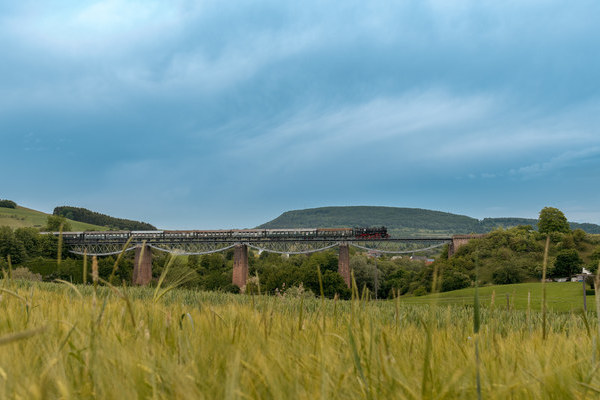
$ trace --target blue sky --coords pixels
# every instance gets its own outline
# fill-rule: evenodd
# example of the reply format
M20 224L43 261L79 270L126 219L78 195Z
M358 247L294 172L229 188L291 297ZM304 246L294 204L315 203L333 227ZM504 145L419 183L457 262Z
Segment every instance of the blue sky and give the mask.
M572 221L600 223L600 33L598 1L483 1L479 0L351 1L124 1L0 1L0 142L1 196L49 213L57 205L79 206L120 217L146 221L164 228L212 228L251 227L270 220L286 210L338 205L377 205L436 209L480 218L507 216L535 217L543 206L556 206Z

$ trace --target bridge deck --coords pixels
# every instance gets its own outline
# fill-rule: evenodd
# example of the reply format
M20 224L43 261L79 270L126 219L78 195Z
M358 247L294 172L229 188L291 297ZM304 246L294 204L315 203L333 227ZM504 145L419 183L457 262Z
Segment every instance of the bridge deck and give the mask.
M233 243L250 242L261 243L284 242L313 242L317 243L330 242L399 242L413 243L420 242L452 242L452 237L413 237L391 238L365 238L337 237L334 236L330 237L305 238L301 237L241 237L219 238L179 238L175 237L163 238L156 237L152 238L134 237L130 243L141 243L144 241L150 244L173 244L196 243ZM65 244L125 244L130 238L75 238L64 236L63 240Z

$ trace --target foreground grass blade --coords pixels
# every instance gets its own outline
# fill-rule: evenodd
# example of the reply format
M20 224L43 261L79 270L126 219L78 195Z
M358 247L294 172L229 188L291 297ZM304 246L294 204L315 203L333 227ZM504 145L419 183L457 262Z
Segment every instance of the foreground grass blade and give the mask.
M547 336L547 327L546 325L547 313L546 284L547 265L548 259L548 253L550 241L550 237L551 236L547 235L546 240L544 254L543 262L542 283L542 337L544 341Z
M38 328L25 331L7 335L0 337L0 346L5 345L21 340L26 339L41 333L45 331L47 327Z

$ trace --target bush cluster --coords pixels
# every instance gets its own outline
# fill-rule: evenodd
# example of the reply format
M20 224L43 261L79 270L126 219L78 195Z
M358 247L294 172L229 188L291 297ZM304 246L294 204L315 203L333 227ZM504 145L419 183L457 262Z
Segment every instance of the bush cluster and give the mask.
M13 200L0 199L0 207L7 208L15 209L17 206L16 202L12 201Z
M43 257L56 259L57 253L58 239L51 235L41 235L36 228L18 228L14 230L9 227L4 226L0 226L0 259L6 260L9 255L13 264L18 265L36 257Z

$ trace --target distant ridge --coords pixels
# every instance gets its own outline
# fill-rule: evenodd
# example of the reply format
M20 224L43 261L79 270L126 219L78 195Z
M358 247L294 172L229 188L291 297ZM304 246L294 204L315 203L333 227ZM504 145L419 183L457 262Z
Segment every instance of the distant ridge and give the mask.
M349 227L358 226L386 226L395 235L452 234L485 233L501 227L507 228L519 225L531 225L536 229L537 219L519 218L487 218L480 220L467 216L438 211L415 208L385 207L379 206L339 206L287 211L271 221L257 227L266 229L273 228ZM589 233L600 234L600 225L588 223L570 223L573 229L581 229Z

